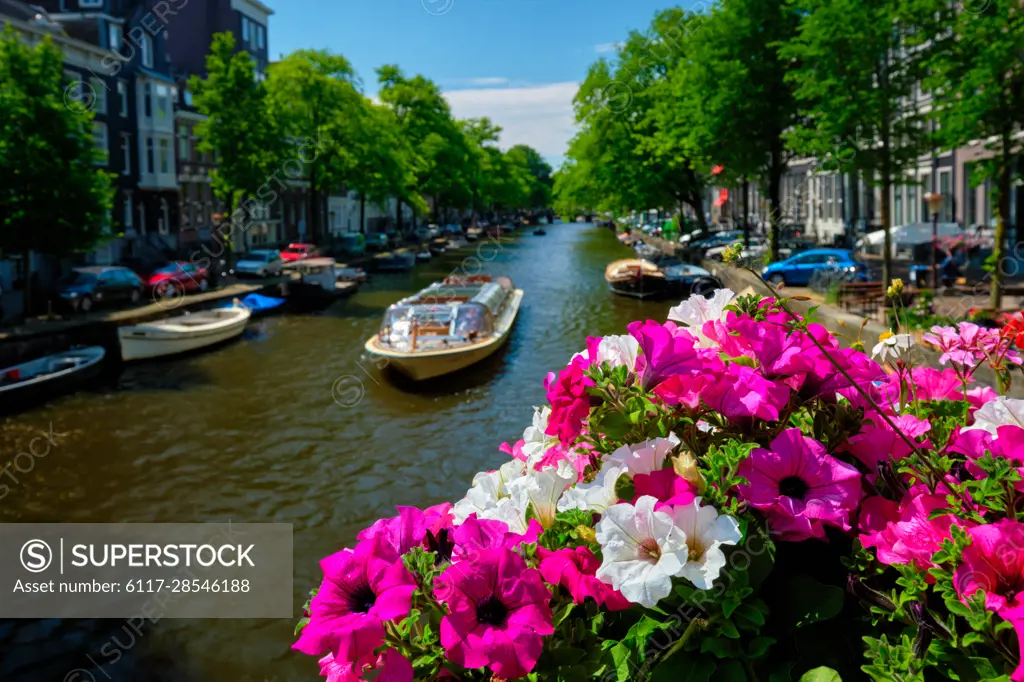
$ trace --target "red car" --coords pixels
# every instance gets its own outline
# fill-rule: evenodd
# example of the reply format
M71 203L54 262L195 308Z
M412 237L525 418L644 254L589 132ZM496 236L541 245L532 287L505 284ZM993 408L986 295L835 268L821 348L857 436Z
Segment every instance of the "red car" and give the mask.
M291 262L315 257L319 255L319 251L315 245L307 243L291 243L286 248L281 251L281 259L286 262Z
M206 291L209 286L206 269L200 267L194 263L185 261L177 261L169 264L153 272L146 282L147 289L151 292L163 296L174 296L190 291Z

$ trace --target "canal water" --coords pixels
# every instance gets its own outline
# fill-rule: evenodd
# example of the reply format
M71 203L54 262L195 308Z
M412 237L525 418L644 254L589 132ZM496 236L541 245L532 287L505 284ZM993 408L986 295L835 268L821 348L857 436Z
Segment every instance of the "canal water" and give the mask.
M400 274L377 274L359 293L319 314L275 317L254 324L246 339L204 355L129 367L107 387L58 400L41 408L0 422L0 463L6 464L35 437L52 429L55 445L21 474L0 502L0 522L280 522L294 524L294 618L319 577L318 560L352 542L356 533L400 504L422 507L461 497L476 472L497 467L506 459L497 446L517 439L544 397L543 378L585 347L585 336L621 333L632 319L665 319L669 305L611 296L602 277L607 262L630 255L609 230L588 224L557 224L540 237L525 229L499 242L483 240ZM317 661L290 651L294 620L162 620L134 633L121 621L0 621L0 679L38 682L183 681L281 682L317 679ZM376 332L387 305L461 269L510 276L526 297L506 349L463 373L418 386L381 372L364 356L363 343Z

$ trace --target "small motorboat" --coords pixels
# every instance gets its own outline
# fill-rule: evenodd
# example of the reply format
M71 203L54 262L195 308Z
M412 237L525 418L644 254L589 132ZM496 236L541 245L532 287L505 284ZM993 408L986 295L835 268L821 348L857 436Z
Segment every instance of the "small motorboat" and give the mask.
M432 259L432 255L430 250L426 248L423 248L415 254L416 261L424 262L428 261Z
M440 239L435 241L429 245L429 250L432 256L436 256L443 255L446 251L446 244L445 240Z
M229 308L243 306L249 309L254 317L264 316L280 309L282 305L286 302L286 299L266 296L256 293L252 293L239 300L239 298L218 307L223 308Z
M129 361L147 359L173 355L203 348L241 336L253 312L247 307L239 305L225 308L218 308L146 323L124 326L118 329L122 360Z
M515 288L508 277L473 276L469 277L450 277L388 307L379 332L365 344L366 352L384 361L377 366L392 366L398 371L414 380L425 380L454 372L481 361L495 353L507 340L521 304L524 291Z
M665 273L656 265L648 260L640 259L624 259L613 262L606 267L605 278L612 292L620 295L643 299L663 295L666 291L666 282Z
M8 413L77 390L85 381L94 377L100 372L105 354L104 347L95 346L75 349L42 357L31 361L0 370L0 413Z
M296 297L312 301L329 301L351 295L358 290L360 283L357 279L345 278L347 270L351 275L352 268L339 268L333 258L313 258L289 264L287 270L299 276L290 283L290 290Z
M367 272L360 268L350 267L335 267L336 280L340 282L351 282L364 283L369 280Z
M504 226L497 224L489 225L484 228L484 234L490 237L495 237L500 238L503 234L507 234L512 231L509 226Z
M533 232L534 235L539 236L543 236L547 234L546 230L542 227L537 227Z
M469 242L473 242L478 240L483 233L483 228L479 227L472 227L467 230L466 235L466 240Z
M411 270L415 265L416 258L414 253L410 251L397 251L377 255L374 260L375 268L381 271L404 271Z

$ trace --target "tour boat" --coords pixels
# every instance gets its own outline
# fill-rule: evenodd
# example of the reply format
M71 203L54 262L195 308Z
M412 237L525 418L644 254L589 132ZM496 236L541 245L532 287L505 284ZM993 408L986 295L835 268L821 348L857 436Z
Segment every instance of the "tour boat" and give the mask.
M103 347L94 346L75 349L42 357L31 361L0 370L0 412L9 412L51 398L74 391L87 380L96 376L101 369L105 351Z
M454 372L481 361L495 353L506 342L520 307L524 291L514 287L508 277L473 276L469 277L450 277L390 306L386 312L379 333L364 344L367 353L385 361L377 364L390 366L414 380L425 380Z
M333 258L313 258L289 264L287 270L296 274L298 279L289 284L293 294L304 299L326 302L353 294L359 287L359 279L348 278L351 269L339 268Z
M122 360L129 361L162 357L200 349L240 336L251 316L251 310L244 306L239 305L227 308L218 308L145 323L120 327L118 331Z
M415 264L415 254L410 251L382 253L375 257L374 261L376 269L382 271L404 271L411 270Z

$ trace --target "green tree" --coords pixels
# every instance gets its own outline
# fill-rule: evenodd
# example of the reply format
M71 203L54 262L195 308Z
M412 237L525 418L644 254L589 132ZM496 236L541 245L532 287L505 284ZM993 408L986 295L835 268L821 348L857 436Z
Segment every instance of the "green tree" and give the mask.
M905 37L914 29L901 18L899 0L791 0L791 7L802 15L797 36L781 47L781 55L793 65L787 77L797 86L796 96L801 105L805 124L795 129L789 140L798 152L813 155L841 171L858 173L867 183L881 188L881 210L884 235L883 281L891 279L890 198L892 187L917 165L920 155L927 150L927 137L921 124L923 117L914 98L914 85L920 80L919 60L904 48Z
M365 131L349 123L359 119L364 97L355 88L355 73L350 63L342 56L323 50L297 50L270 67L266 84L271 119L279 121L284 135L292 141L316 140L320 142L317 153L304 157L305 179L309 184L310 237L316 241L325 233L323 210L324 198L351 180L356 163L352 152Z
M552 200L553 183L551 166L536 150L525 144L512 146L508 153L515 159L517 164L526 167L530 174L530 190L529 207L535 209L549 208Z
M935 24L919 32L912 41L922 48L920 54L929 75L923 86L934 93L931 117L936 121L938 141L947 148L954 148L980 139L991 156L976 163L977 174L972 173L972 181L992 180L992 192L988 199L995 207L996 225L991 280L991 307L1000 308L1002 304L1003 260L1013 187L1014 162L1024 151L1024 139L1014 133L1024 129L1024 7L1012 0L988 0L983 3L969 3L963 7L933 0L908 0L905 10L909 16L934 18Z
M62 52L47 37L34 47L29 47L9 25L0 38L0 177L4 178L0 190L0 252L24 254L28 281L28 252L37 251L63 256L91 250L106 236L114 192L112 176L99 168L105 154L94 147L91 113L77 102L66 100ZM26 309L31 308L30 292L26 291Z
M199 150L217 155L217 167L211 174L213 190L228 208L228 218L219 226L216 238L232 248L238 231L246 229L255 211L276 199L277 192L285 190L287 181L301 179L302 173L284 167L286 161L294 161L299 167L318 151L293 149L291 157L286 155L287 146L280 125L272 115L265 85L255 80L255 64L248 52L235 52L235 38L230 32L215 35L206 63L208 74L204 80L194 76L190 82L196 106L207 118L197 126L197 134L201 139ZM320 140L303 140L301 144L318 145Z

